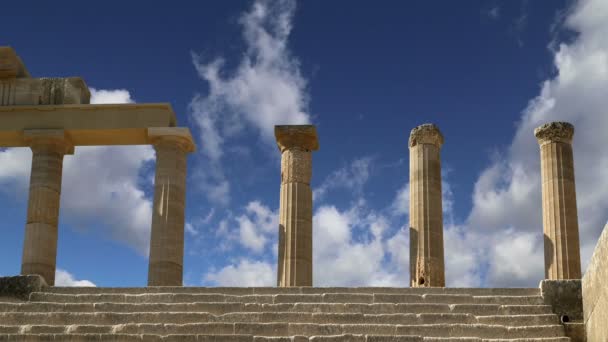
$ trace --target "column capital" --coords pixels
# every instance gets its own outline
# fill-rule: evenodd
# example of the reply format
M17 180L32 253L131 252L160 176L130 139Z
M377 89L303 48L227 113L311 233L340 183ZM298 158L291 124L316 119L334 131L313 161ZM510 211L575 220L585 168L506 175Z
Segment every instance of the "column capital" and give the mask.
M565 122L561 122L557 121L547 123L538 127L534 130L534 134L538 141L541 146L548 143L555 142L560 142L564 143L571 144L574 133L574 127L571 123Z
M29 129L23 131L23 137L33 151L48 151L62 154L63 155L70 155L74 153L74 146L71 140L63 129Z
M12 48L8 46L0 46L0 79L23 78L29 78L30 76L22 61Z
M438 127L434 124L430 123L426 123L413 128L410 134L409 141L409 148L413 147L419 144L431 144L441 148L444 142L444 138Z
M166 144L171 144L176 146L185 152L190 153L197 149L189 129L185 127L154 127L147 129L149 143L155 146Z
M277 143L280 151L282 152L288 149L297 148L309 151L315 151L319 149L318 139L315 125L276 125L274 130Z

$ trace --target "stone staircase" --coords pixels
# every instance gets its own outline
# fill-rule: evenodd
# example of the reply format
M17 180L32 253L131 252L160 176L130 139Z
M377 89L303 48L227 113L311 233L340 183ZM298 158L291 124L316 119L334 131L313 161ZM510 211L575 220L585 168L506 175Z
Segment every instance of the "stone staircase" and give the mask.
M212 288L177 287L122 288L78 288L46 287L40 292L32 292L27 300L0 298L0 341L193 341L276 342L333 341L381 342L396 341L421 342L569 342L559 319L544 302L538 288L481 288L475 289L441 288Z

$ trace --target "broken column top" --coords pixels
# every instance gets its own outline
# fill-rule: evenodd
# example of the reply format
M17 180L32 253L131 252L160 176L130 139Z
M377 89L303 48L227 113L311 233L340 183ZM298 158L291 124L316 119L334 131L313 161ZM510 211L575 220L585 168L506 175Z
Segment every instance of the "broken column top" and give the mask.
M0 46L0 80L3 81L0 85L0 91L4 87L9 87L10 91L4 90L5 94L0 100L0 106L20 106L27 105L31 106L46 105L88 104L90 100L90 92L84 80L78 77L46 78L32 78L25 67L22 61L11 47L4 46Z
M538 141L540 145L553 142L561 142L571 144L574 133L574 127L571 123L565 122L560 122L556 121L547 123L538 127L534 130L534 134Z
M434 124L430 123L426 123L413 128L410 134L409 141L409 147L413 147L419 144L431 144L436 146L440 148L444 142L444 138L438 127Z
M0 79L13 78L29 78L30 76L22 61L16 53L11 47L5 46L0 46Z
M318 139L315 125L277 125L275 128L275 135L278 147L282 153L285 149L290 149L296 147L310 151L314 151L319 149Z

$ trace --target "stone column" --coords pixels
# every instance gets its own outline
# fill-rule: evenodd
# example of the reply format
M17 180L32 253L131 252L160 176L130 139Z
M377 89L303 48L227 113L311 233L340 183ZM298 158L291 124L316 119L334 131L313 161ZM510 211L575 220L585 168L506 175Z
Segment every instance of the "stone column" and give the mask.
M184 235L186 178L187 166L187 154L194 151L195 147L188 128L149 128L148 136L156 151L156 170L154 192L148 278L148 286L181 286L183 273Z
M442 134L434 124L424 124L412 129L409 139L410 161L410 209L409 213L410 239L410 287L445 287L444 261L442 201L441 176L440 149L444 141Z
M312 151L318 150L319 146L315 127L311 125L291 125L289 126L275 126L275 135L281 154L281 180L278 253L277 282L278 287L301 286L312 286L312 200L312 194L310 186L312 171Z
M540 146L541 158L542 199L545 263L545 279L581 279L580 249L573 159L572 142L574 127L568 122L551 122L536 128L534 132Z
M42 276L48 285L54 285L55 277L58 231L58 223L62 177L62 170L63 158L65 154L73 154L73 146L67 138L63 130L28 130L23 133L29 143L33 153L26 224L22 258L21 274L37 274Z

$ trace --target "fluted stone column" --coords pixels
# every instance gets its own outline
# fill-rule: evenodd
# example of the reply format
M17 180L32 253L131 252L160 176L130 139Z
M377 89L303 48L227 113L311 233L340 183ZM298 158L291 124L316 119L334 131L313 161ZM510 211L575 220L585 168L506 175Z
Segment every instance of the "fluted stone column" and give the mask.
M542 199L545 263L545 279L581 279L580 249L573 159L572 142L574 127L568 122L551 122L536 128L534 132L540 146L541 158Z
M187 154L193 151L195 147L189 132L188 128L149 128L148 133L150 141L154 146L156 153L156 167L150 248L148 279L148 286L182 286L184 243L185 203L187 160Z
M29 130L24 132L25 137L29 142L33 153L26 224L22 258L21 274L37 274L42 276L48 285L54 285L55 277L58 233L58 223L62 177L62 167L64 154L73 154L73 147L63 130Z
M278 287L301 286L312 286L313 282L312 247L312 194L310 186L312 171L312 151L318 150L319 146L315 127L311 125L293 125L289 126L275 126L275 135L281 154L281 180L278 254L277 283Z
M444 262L443 233L442 200L441 177L440 149L444 141L442 134L434 124L424 124L414 128L411 132L409 140L410 160L410 209L409 213L410 227L410 286L415 287L445 287Z

